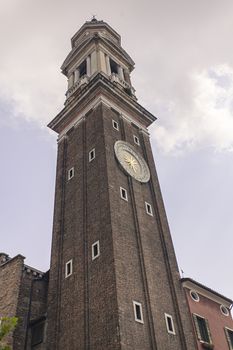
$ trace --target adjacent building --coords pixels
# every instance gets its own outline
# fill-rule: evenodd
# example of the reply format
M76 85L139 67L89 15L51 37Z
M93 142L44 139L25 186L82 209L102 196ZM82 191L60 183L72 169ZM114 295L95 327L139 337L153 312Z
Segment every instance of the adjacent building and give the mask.
M44 349L44 336L47 305L48 273L44 273L23 263L25 258L21 255L18 255L12 258L4 253L0 253L0 316L9 316L7 317L17 316L19 320L16 329L13 334L9 336L8 343L12 348L14 350L27 350L36 347L37 350Z
M189 278L183 278L181 282L185 291L191 315L192 315L193 327L197 342L197 350L206 349L210 349L233 350L233 322L230 310L233 305L233 301L226 297L203 285Z

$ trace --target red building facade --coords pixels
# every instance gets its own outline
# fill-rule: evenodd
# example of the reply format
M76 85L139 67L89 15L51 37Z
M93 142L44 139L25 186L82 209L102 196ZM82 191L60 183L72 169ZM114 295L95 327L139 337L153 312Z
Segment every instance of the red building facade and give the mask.
M189 278L183 278L181 281L185 292L193 322L193 326L196 337L197 345L197 349L201 350L205 349L228 350L233 350L233 322L231 312L233 301L203 285Z

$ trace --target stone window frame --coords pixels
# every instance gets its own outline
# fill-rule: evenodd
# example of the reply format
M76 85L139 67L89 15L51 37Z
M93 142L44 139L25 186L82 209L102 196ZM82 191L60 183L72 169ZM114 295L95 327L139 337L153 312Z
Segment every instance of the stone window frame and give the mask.
M112 121L112 125L115 130L119 131L119 123L117 122L113 119Z
M73 259L70 259L70 260L66 262L65 267L65 278L67 278L73 274Z
M175 334L175 329L174 325L173 318L170 314L165 313L165 315L164 313L165 319L167 330L168 333L171 334L175 335L176 333ZM169 321L170 319L170 323Z
M142 305L141 303L134 300L133 301L134 315L135 321L139 323L144 324L143 315L142 309ZM139 307L138 311L139 310L140 317L138 317L137 307L138 309Z
M88 155L89 162L93 161L95 158L96 157L95 148L91 149L89 152L89 157Z
M193 290L190 290L189 295L190 293L190 297L191 297L193 301L198 302L200 301L200 298L197 292Z
M69 169L68 172L68 181L74 177L74 167L73 167Z
M122 199L128 202L128 194L126 189L122 187L120 187L120 193L121 199Z
M134 143L139 146L140 146L140 141L138 136L134 135L133 134Z
M204 317L198 314L194 313L192 314L198 339L201 343L206 344L212 345L212 339L209 326L208 320ZM208 338L208 341L207 339L203 339L202 332L199 326L198 319L198 318L204 320L205 327L205 331Z
M100 256L100 244L99 240L95 242L92 244L92 260L94 260ZM97 254L95 254L95 247L97 247Z
M220 305L220 310L223 315L227 317L229 316L229 311L227 307L223 305Z
M145 201L145 203L146 213L151 216L153 216L153 214L152 205L149 203Z

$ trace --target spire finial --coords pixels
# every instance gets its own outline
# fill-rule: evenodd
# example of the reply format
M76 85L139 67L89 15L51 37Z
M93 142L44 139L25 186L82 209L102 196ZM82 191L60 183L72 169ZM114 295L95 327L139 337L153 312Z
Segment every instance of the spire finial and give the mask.
M94 13L92 16L91 22L97 22L96 15Z

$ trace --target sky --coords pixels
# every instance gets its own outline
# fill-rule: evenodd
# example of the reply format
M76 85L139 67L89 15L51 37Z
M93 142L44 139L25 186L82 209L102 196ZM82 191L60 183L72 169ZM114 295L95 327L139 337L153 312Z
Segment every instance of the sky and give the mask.
M45 271L49 268L52 229L56 158L56 135L45 126L63 107L67 85L66 78L60 72L60 67L70 50L70 39L86 20L90 20L93 14L109 23L122 37L122 45L136 63L131 77L138 101L142 105L158 118L150 130L152 146L168 218L179 266L185 277L190 277L233 299L232 265L233 229L233 161L233 49L232 44L233 22L233 0L174 0L116 1L104 0L83 2L71 0L2 0L0 11L0 41L1 45L0 66L0 157L1 161L0 192L1 250L12 256L20 253L26 257L25 263Z

